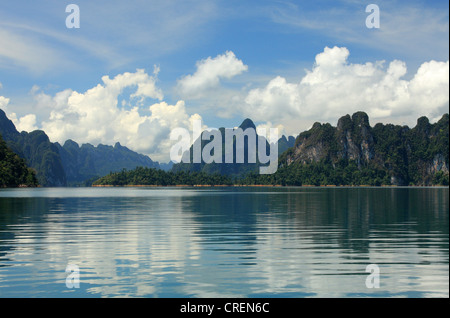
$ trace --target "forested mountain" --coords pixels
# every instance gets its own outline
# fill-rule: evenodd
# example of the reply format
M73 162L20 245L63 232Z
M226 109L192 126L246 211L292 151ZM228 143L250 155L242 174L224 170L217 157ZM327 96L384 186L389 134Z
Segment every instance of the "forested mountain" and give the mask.
M0 133L4 138L7 145L17 154L24 159L29 166L35 170L40 185L45 186L64 186L83 185L87 184L91 181L112 172L120 171L123 169L133 169L140 166L152 168L159 168L158 162L153 162L150 158L132 151L118 143L114 146L99 145L95 147L89 144L85 144L80 147L78 144L70 140L66 141L62 147L59 143L52 143L44 132L39 130L28 133L24 132L19 133L12 122L7 117L5 113L0 108Z
M150 169L138 169L111 174L97 181L97 185L170 185L183 184L187 185L204 184L271 185L355 185L449 185L449 117L446 113L437 123L431 124L426 117L419 118L414 128L390 124L377 124L372 128L369 123L369 118L365 112L357 112L351 116L347 115L339 119L336 128L328 123L315 123L311 129L300 134L292 147L280 155L278 170L272 174L260 174L254 169L246 172L245 168L255 168L253 164L186 163L174 165L173 172L167 174ZM246 120L240 128L252 127L252 121ZM202 141L201 150L211 141ZM190 152L192 161L192 146Z
M34 171L26 166L24 159L21 158L11 150L7 146L2 137L0 135L0 187L20 187L18 186L34 187L38 185L38 183Z
M14 152L24 159L29 167L35 169L37 178L40 185L45 186L63 186L67 185L66 177L58 150L55 144L51 143L47 135L43 131L37 130L30 133L24 132L19 133L12 122L7 118L5 113L0 108L0 133L8 146Z
M419 118L415 127L379 123L371 127L367 113L361 112L339 118L336 128L328 123L315 123L312 128L299 134L297 138L283 136L278 142L278 169L276 173L263 175L258 172L260 165L256 154L256 163L248 163L248 137L243 138L244 142L239 151L244 154L244 163L237 163L236 156L238 144L236 135L233 140L233 163L226 163L225 128L219 129L222 140L218 140L222 163L193 163L193 147L199 146L202 151L214 139L204 140L200 137L190 148L190 163L174 164L171 172L159 171L159 164L146 156L140 155L117 143L114 147L102 145L95 147L89 144L80 146L70 139L62 146L57 143L52 143L43 131L24 132L19 133L4 112L0 110L0 133L11 150L25 160L25 163L36 171L36 178L42 186L84 185L106 175L110 176L101 180L100 184L106 184L110 181L117 185L137 184L141 181L147 184L172 185L181 182L185 184L210 184L217 181L226 184L321 185L449 185L449 115L445 113L438 122L431 124L426 116ZM247 118L239 127L244 131L248 128L255 128L254 122ZM270 145L264 140L267 155ZM260 145L256 141L256 153ZM9 154L8 159L15 157Z
M294 146L281 155L279 159L279 168L276 174L268 176L248 175L239 182L250 184L260 183L265 184L310 185L448 185L449 173L449 115L445 113L437 123L431 124L426 117L419 118L415 127L411 129L405 126L378 123L374 127L370 127L368 115L363 112L356 112L353 116L347 115L339 119L336 127L327 124L315 123L311 129L300 134L297 138Z
M252 163L248 159L249 137L243 137L243 146L237 142L237 136L233 137L232 146L232 163L226 163L227 150L226 145L226 137L225 128L219 128L221 139L219 150L221 151L221 162L205 163L203 156L200 163L194 163L193 157L194 149L197 145L202 153L205 147L213 140L203 140L203 134L194 142L189 151L189 162L185 163L183 162L173 165L172 172L184 171L197 172L204 172L212 174L216 173L229 176L234 178L238 178L248 173L257 172L261 164L259 160L258 151L261 145L255 136L255 152L256 162ZM278 155L282 153L294 145L296 139L290 135L290 137L282 136L278 141ZM248 129L253 130L256 137L256 127L251 119L246 118L238 128L242 129L243 134ZM270 147L268 142L264 139L263 144L266 149L266 154L270 154ZM238 151L243 154L243 163L238 163L237 156Z
M357 112L352 115L342 116L335 127L328 123L322 124L317 122L307 131L303 132L293 141L287 142L284 136L279 141L279 165L277 173L270 175L260 175L257 170L259 163L249 164L246 160L244 164L204 163L183 163L174 165L173 171L201 171L211 173L218 173L233 177L236 183L246 184L317 185L447 185L449 172L449 119L447 113L436 123L432 125L426 117L419 118L415 127L411 129L406 126L379 123L371 128L368 115L363 112ZM244 129L255 126L251 120L247 119L239 126ZM202 140L201 150L210 142ZM244 153L247 154L247 142L244 147ZM191 162L193 147L191 147Z
M116 143L114 147L100 144L96 147L90 144L84 144L80 147L77 143L71 140L67 140L62 147L58 142L56 145L60 154L64 170L66 174L69 185L82 185L87 181L97 179L102 176L125 169L131 170L137 167L159 168L158 163L152 161L149 157L132 151L127 148L120 145L120 143Z

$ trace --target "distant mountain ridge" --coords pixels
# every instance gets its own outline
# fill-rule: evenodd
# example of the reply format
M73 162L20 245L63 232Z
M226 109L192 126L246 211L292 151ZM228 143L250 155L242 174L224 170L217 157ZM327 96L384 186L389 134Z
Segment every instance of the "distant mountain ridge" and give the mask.
M227 149L225 145L226 141L226 137L225 128L222 127L218 129L222 138L221 143L221 162L206 163L203 159L198 163L193 162L193 156L195 145L203 154L204 147L213 140L204 140L203 131L198 139L194 141L194 145L191 146L189 151L190 155L190 162L182 162L173 165L172 172L178 172L182 171L191 172L203 172L211 174L217 174L226 175L232 177L239 177L248 173L255 172L260 168L261 164L257 155L255 164L248 160L248 154L249 144L247 136L244 140L244 144L242 149L238 149L238 145L234 136L233 143L232 163L226 163L226 156ZM294 145L295 141L295 137L291 136L287 137L283 136L277 141L278 155L279 155ZM256 127L254 123L251 119L247 118L238 126L244 132L248 129L253 129L256 136ZM238 163L237 158L237 152L243 153L244 163ZM270 153L269 143L264 139L266 154ZM258 154L258 150L261 145L259 141L256 141L256 154ZM185 153L185 158L187 158Z
M77 143L71 140L67 140L62 147L58 142L56 145L60 154L64 170L66 174L69 185L75 185L80 184L88 180L94 180L110 173L119 171L124 169L131 170L137 167L159 168L159 164L152 161L149 157L132 151L126 147L122 146L118 142L113 146L109 146L100 144L96 147L90 144L84 144L80 147Z
M0 134L11 149L22 158L25 159L28 165L37 171L36 176L41 186L64 186L83 185L90 180L96 179L109 173L118 171L124 169L133 169L137 167L159 168L159 164L153 161L147 156L135 152L117 143L113 146L99 145L95 147L89 144L85 144L80 147L77 143L71 140L67 140L62 147L59 143L52 143L44 132L39 130L28 133L24 132L19 133L16 129L12 121L8 119L4 111L0 109Z

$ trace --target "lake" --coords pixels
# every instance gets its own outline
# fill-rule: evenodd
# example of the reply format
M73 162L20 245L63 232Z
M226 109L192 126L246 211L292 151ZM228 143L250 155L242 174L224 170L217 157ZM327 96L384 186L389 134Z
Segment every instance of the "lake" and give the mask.
M0 297L100 297L213 298L243 297L247 298L364 297L449 297L449 188L356 188L288 187L128 188L62 188L0 189Z

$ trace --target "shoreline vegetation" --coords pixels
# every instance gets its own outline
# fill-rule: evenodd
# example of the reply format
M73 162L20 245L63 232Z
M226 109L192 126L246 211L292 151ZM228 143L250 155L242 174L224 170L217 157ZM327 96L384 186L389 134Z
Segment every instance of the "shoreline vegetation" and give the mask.
M449 185L432 185L428 186L416 185L401 186L395 185L383 185L379 186L369 185L312 185L302 185L298 186L286 185L268 185L264 184L246 185L235 184L231 185L204 185L201 184L197 185L92 185L89 187L106 188L131 188L135 187L146 188L168 188L201 187L231 187L277 187L281 188L288 187L311 188L449 188Z
M371 171L367 171L363 174L354 172L352 169L346 173L330 175L327 170L319 170L314 173L307 176L299 173L295 166L280 168L275 174L269 175L258 175L253 172L241 177L233 177L225 175L215 174L209 174L205 172L192 172L188 171L168 172L152 168L139 167L133 170L128 170L124 169L119 172L112 172L105 176L98 179L92 183L92 187L279 187L290 186L313 187L397 187L401 186L392 184L388 175L382 174L375 170ZM448 175L441 176L439 173L430 186L448 186ZM415 184L411 183L404 186L426 186L422 184Z

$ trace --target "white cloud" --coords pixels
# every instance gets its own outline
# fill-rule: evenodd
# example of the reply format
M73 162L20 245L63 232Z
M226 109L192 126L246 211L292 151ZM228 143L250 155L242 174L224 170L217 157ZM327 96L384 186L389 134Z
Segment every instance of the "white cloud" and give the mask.
M449 111L449 61L445 62L430 61L422 64L414 77L409 83L409 87L411 94L411 100L414 100L415 112L421 111L435 120L442 115L442 113ZM402 106L406 107L409 105L404 105Z
M349 62L350 51L344 47L327 48L317 55L314 64L296 83L278 75L259 88L250 89L248 85L239 90L227 89L220 84L221 79L234 77L248 69L232 52L197 62L197 72L180 80L178 84L186 89L186 93L205 94L200 101L208 101L208 105L215 105L214 109L216 116L227 116L240 115L261 123L261 127L278 127L282 133L297 134L307 129L316 121L336 123L339 117L359 111L367 112L373 125L378 121L414 126L418 117L425 115L433 121L441 117L444 112L448 112L449 102L449 62L428 61L422 64L414 74L408 74L406 63L400 60L359 63L354 64ZM114 77L104 76L101 83L81 93L70 89L63 90L49 96L36 86L29 91L34 99L33 112L6 111L9 102L8 98L0 96L0 105L15 123L19 130L44 129L52 141L63 142L70 138L80 143L102 144L113 144L117 141L135 151L150 155L153 160L168 161L170 150L170 131L176 127L189 128L193 118L201 119L200 115L189 113L183 99L171 105L164 101L163 92L157 87L159 67L155 67L153 74L149 75L143 70L139 69L134 73L125 72ZM213 104L218 97L222 99L221 103Z
M271 135L271 129L276 129L278 139L279 138L280 138L284 135L286 135L285 129L283 125L279 124L280 125L275 125L271 122L269 121L264 123L256 126L256 130L257 134L263 136L268 140L270 141Z
M8 106L10 99L0 95L0 109L4 111L6 114L8 111L7 106Z
M16 113L11 113L10 115L9 113L9 118L14 124L18 132L24 131L29 132L39 129L36 125L36 115L32 114L29 114L19 118L18 119Z
M209 57L196 63L197 69L193 75L188 75L182 78L178 82L178 89L182 95L192 98L196 98L200 97L209 89L218 86L221 79L229 79L242 73L248 70L248 66L244 64L241 60L237 59L234 53L228 50L225 54L219 55L214 58Z
M48 109L39 114L43 119L40 126L48 135L51 141L63 144L68 138L80 143L102 144L113 145L117 141L135 151L149 155L154 160L168 162L171 144L170 137L170 131L176 127L189 128L192 116L202 118L196 114L188 116L184 101L178 101L174 106L162 101L163 93L156 85L156 71L152 77L144 71L139 69L134 73L124 73L111 78L107 76L102 77L102 83L82 93L67 89L59 92L51 96L39 91L38 87L32 88L37 108L43 109L45 104ZM14 119L15 124L25 130L36 129L36 116L31 114L19 118L13 113L8 115ZM153 100L152 106L142 106L143 103L151 104ZM122 97L125 103L119 102ZM158 100L162 102L154 103L154 100Z
M3 96L0 96L0 108L6 108L6 107L8 104L9 103L9 99Z
M386 68L382 62L359 64L352 64L348 62L349 51L343 47L327 48L323 52L317 55L313 68L297 83L290 83L284 78L279 76L273 79L264 87L251 90L245 99L245 106L240 110L244 116L248 116L255 120L265 121L269 120L284 125L289 134L297 134L308 127L299 127L299 122L306 122L321 121L335 123L340 116L362 110L367 112L373 123L377 121L414 125L417 118L424 115L428 116L433 120L439 118L444 112L448 112L449 102L449 62L443 62L431 61L423 63L411 80L403 79L407 73L406 63L394 59Z
M33 114L29 114L24 116L20 118L17 118L17 114L13 112L10 112L8 105L10 101L10 99L3 96L0 96L0 109L4 111L7 115L10 120L12 121L16 128L19 132L24 131L25 131L29 132L37 129L36 122L36 116ZM1 87L1 82L0 84L0 89Z

